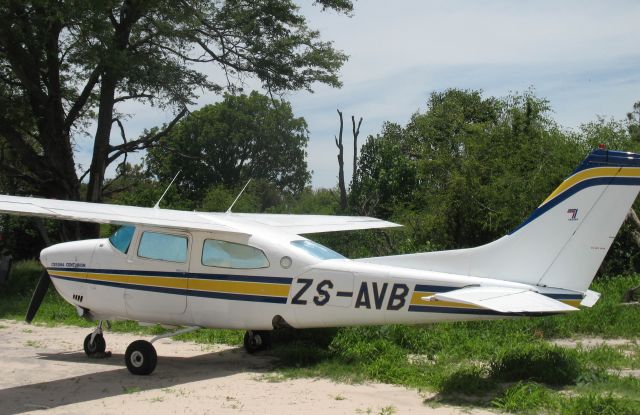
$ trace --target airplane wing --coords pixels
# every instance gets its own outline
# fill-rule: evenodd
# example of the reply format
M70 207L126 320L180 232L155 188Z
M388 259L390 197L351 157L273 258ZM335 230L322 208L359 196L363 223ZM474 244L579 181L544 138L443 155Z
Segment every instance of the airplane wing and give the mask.
M358 216L307 215L281 214L257 214L231 213L229 214L211 214L216 216L220 215L231 218L254 222L274 228L278 228L290 233L299 234L303 234L368 229L397 227L402 225L374 218Z
M421 298L426 301L443 301L470 304L478 306L503 313L558 313L578 310L578 309L544 295L531 291L518 288L502 287L493 287L473 286L442 293L439 293Z
M400 225L372 218L361 217L319 215L288 215L266 214L209 213L140 207L38 198L0 195L0 213L5 213L28 216L36 216L56 219L124 225L129 224L133 225L137 224L184 229L244 233L247 225L253 222L263 226L278 228L285 232L298 234L388 227Z

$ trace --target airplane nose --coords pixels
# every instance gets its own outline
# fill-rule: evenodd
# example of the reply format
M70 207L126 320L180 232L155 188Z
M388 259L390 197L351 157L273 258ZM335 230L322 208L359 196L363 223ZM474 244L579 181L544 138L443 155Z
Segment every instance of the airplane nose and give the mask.
M67 242L53 245L42 250L40 254L40 261L44 268L84 268L89 267L91 259L97 240L86 240L82 241Z

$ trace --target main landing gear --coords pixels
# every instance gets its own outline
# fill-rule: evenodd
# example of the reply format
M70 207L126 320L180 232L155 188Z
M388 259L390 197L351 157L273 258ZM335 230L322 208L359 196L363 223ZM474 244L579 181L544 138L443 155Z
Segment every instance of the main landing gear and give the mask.
M163 338L167 338L197 330L202 327L197 326L189 327L173 332L156 336L149 341L143 340L137 340L131 343L127 348L125 354L125 363L131 374L138 375L148 375L153 372L157 364L157 353L152 343ZM98 327L84 339L84 350L88 357L100 357L105 355L106 343L104 339L102 327L102 321L100 321Z
M251 354L264 350L271 348L271 331L250 331L252 330L246 332L244 336L244 340L243 344L246 351Z
M202 327L197 326L189 327L173 332L156 336L149 341L143 340L137 340L131 343L127 348L125 354L125 363L128 370L135 375L149 375L155 370L158 358L156 350L152 343L163 338L167 338L197 330ZM87 356L92 357L110 357L110 352L105 352L106 348L106 344L103 333L103 321L100 321L96 329L91 334L87 335L84 341L84 350ZM271 348L271 331L248 330L244 336L244 347L247 352L251 354ZM110 326L108 320L106 325Z

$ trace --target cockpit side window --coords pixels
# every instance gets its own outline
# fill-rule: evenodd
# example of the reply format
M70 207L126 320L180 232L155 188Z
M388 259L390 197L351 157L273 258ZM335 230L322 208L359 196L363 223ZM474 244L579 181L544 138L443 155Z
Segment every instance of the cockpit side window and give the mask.
M338 253L322 245L317 243L310 240L296 240L291 242L292 245L303 250L309 254L317 258L322 260L333 259L345 259L345 257Z
M129 248L134 234L135 228L134 226L125 225L118 228L109 238L109 240L113 247L114 247L123 253L127 254Z
M254 247L246 245L218 240L208 239L204 241L202 256L202 265L224 268L247 269L267 268L270 264L263 251Z
M147 231L142 234L138 249L138 256L145 258L165 261L182 263L186 262L187 256L188 241L187 237L183 236L168 234Z

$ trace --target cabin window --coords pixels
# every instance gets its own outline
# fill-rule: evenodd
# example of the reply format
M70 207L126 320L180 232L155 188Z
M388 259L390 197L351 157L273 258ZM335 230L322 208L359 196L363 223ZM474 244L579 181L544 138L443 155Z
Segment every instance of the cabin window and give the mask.
M267 268L270 264L262 250L246 245L218 240L208 239L204 241L202 256L202 265L224 268L248 269Z
M130 226L122 226L117 229L114 234L110 236L109 240L113 247L125 254L127 253L134 234L135 228L134 226Z
M187 261L187 238L183 236L160 233L152 232L144 232L140 240L138 251L138 256L145 258L159 260L182 263Z
M322 245L312 241L308 240L297 240L291 242L292 245L303 250L309 254L317 258L322 260L333 259L344 259L345 257L338 253Z

